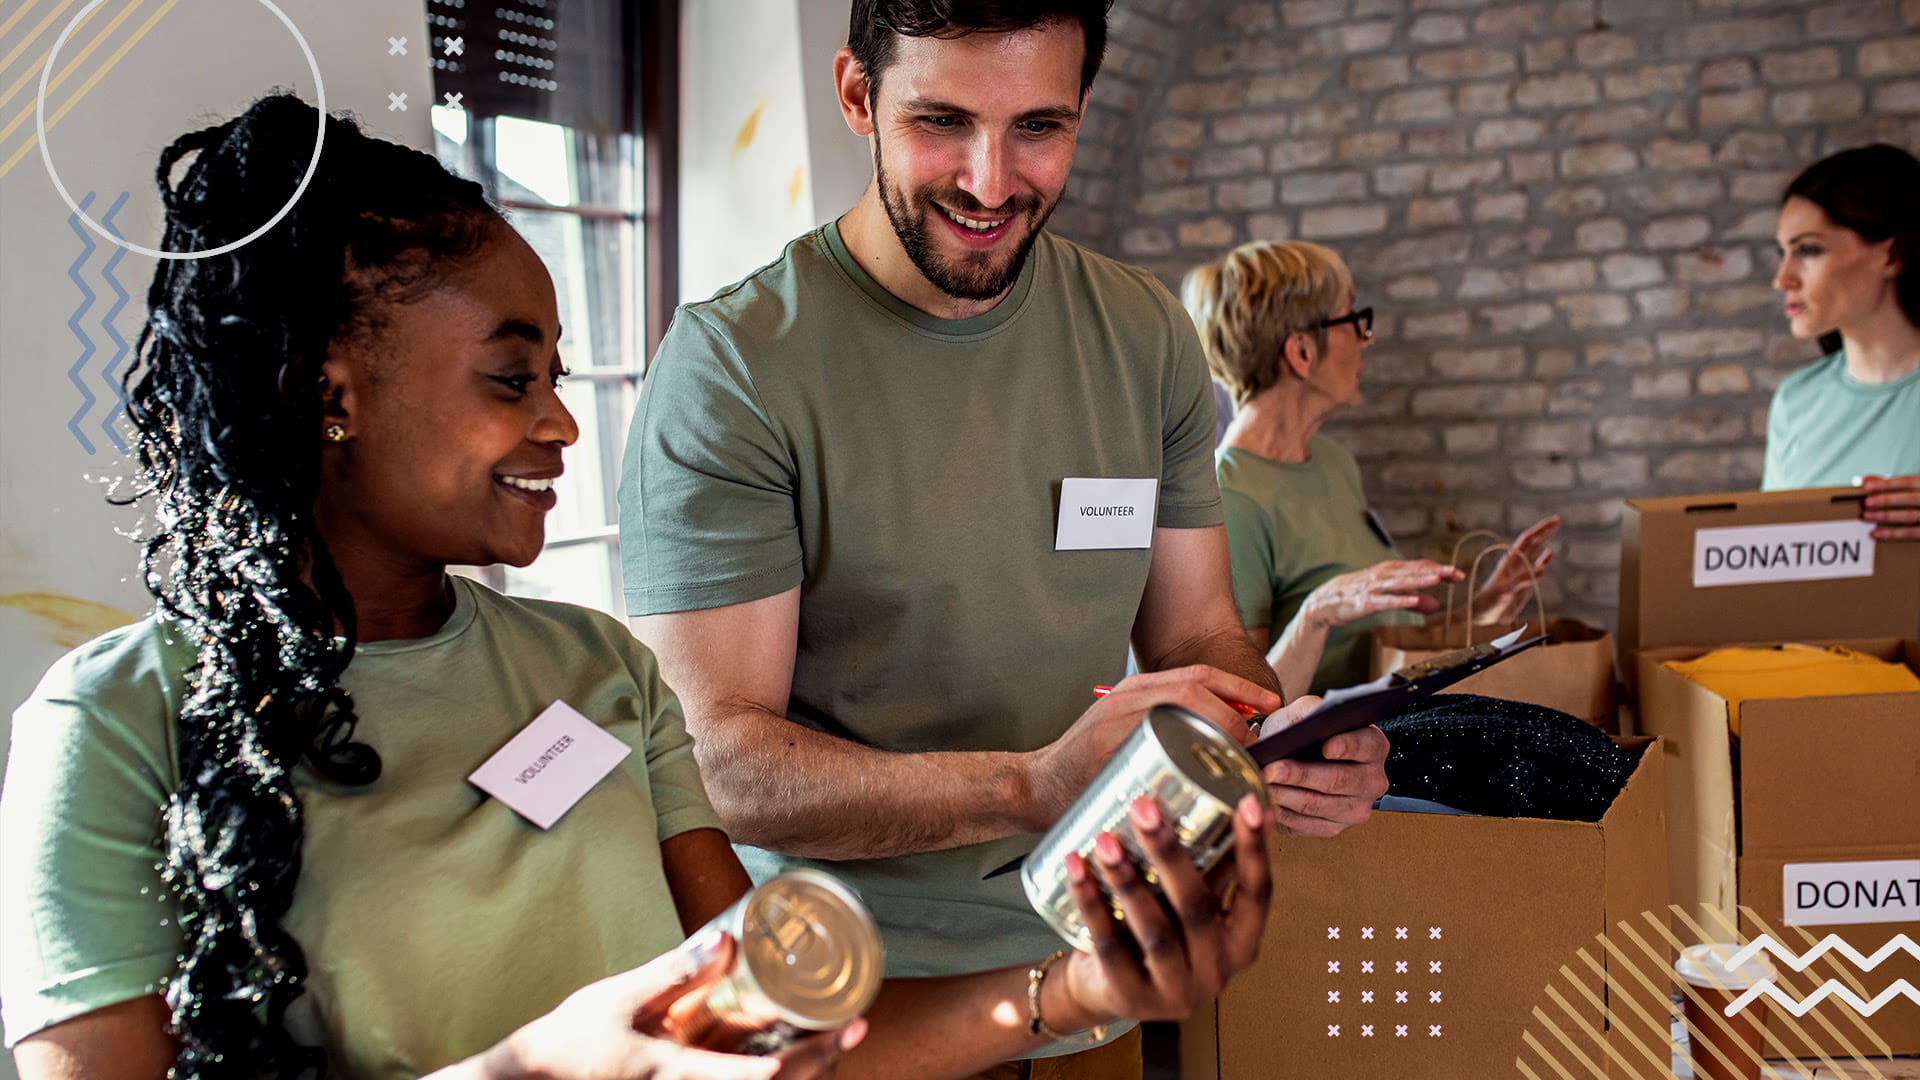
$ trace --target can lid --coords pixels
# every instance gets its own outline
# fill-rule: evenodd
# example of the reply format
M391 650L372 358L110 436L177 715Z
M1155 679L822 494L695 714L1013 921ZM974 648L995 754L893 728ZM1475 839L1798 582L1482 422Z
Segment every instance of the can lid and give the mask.
M1744 991L1762 982L1774 979L1776 972L1765 956L1757 953L1738 965L1732 965L1731 960L1742 946L1726 943L1711 943L1691 946L1684 949L1674 966L1676 974L1690 985L1708 990Z
M740 957L782 1020L809 1031L838 1028L863 1014L877 995L884 973L884 955L879 933L869 913L851 890L825 873L794 869L772 878L754 890L742 915Z
M1250 756L1217 726L1187 709L1172 705L1159 705L1150 710L1146 722L1170 763L1198 787L1232 807L1248 794L1265 799L1265 782Z

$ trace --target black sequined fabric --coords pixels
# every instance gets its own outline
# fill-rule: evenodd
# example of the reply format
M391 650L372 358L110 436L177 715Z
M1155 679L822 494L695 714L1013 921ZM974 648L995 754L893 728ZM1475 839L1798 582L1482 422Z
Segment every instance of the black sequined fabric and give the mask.
M1533 704L1466 694L1442 694L1424 700L1416 707L1379 725L1392 742L1386 768L1392 795L1432 800L1476 815L1599 821L1631 775L1638 753L1622 749L1600 730L1566 713Z

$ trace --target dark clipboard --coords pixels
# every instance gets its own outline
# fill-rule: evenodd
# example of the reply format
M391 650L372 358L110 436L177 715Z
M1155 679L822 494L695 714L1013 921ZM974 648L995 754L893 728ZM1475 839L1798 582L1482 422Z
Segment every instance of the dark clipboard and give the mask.
M1413 703L1548 639L1545 633L1522 640L1523 630L1516 630L1493 641L1442 654L1408 666L1373 681L1329 692L1315 711L1294 724L1259 739L1245 748L1256 764L1263 767L1283 759L1319 760L1319 746L1335 735L1369 726L1402 712Z
M1320 760L1320 746L1335 735L1376 724L1401 712L1412 704L1512 656L1548 640L1546 633L1523 639L1524 628L1488 642L1445 653L1402 668L1371 682L1328 692L1318 709L1294 724L1259 739L1245 748L1256 764L1262 767L1283 759ZM985 874L983 881L999 877L1020 867L1024 855Z

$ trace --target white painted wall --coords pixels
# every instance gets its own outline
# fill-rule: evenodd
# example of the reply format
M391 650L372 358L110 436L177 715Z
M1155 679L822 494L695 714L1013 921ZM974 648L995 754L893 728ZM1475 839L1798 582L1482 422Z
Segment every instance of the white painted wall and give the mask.
M127 358L116 360L105 316L118 300L104 273L119 251L88 233L96 248L89 255L34 148L32 112L39 69L61 28L85 5L42 0L0 2L0 24L22 14L0 38L0 58L21 50L0 72L0 132L24 116L0 141L0 306L0 536L0 764L12 713L48 665L66 649L115 621L150 610L150 599L135 574L137 549L115 532L133 518L106 505L98 478L126 475L129 467L102 428ZM280 86L315 101L313 78L293 36L256 0L105 0L61 50L55 74L118 17L125 16L49 98L49 119L70 99L77 103L48 133L58 172L76 200L93 191L96 219L124 192L132 193L114 221L129 238L156 247L161 219L152 179L157 154L177 133L231 116L261 93ZM350 110L381 135L430 149L427 105L431 96L424 3L389 0L278 0L315 53L331 110ZM154 260L120 252L111 276L130 296L110 325L130 343L138 333ZM73 319L96 345L79 378L98 400L89 408L68 375L84 351L68 320ZM408 94L407 112L388 111L388 92ZM389 55L388 37L408 37L408 56ZM78 260L77 276L96 297L82 312L83 292L68 273ZM28 71L34 77L10 99L5 90ZM59 13L43 32L28 36L49 12ZM92 454L68 427L75 415ZM76 90L98 73L98 81L76 100ZM6 163L22 146L31 149L9 169ZM13 1076L10 1060L0 1064L0 1078Z
M710 0L686 5L683 16L682 49L680 294L683 300L700 300L776 258L787 241L848 209L866 185L870 169L865 143L846 129L833 95L832 58L846 36L847 0Z

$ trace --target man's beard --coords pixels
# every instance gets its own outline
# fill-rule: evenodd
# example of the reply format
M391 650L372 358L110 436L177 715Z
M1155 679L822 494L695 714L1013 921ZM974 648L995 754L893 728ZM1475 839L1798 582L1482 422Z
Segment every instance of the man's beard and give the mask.
M926 196L896 195L885 170L878 139L874 149L876 177L884 210L906 254L926 279L945 295L959 300L982 301L994 299L1007 291L1018 278L1035 241L1059 201L1041 208L1038 196L1019 196L990 212L970 195L955 188L943 197L957 213L984 218L1007 214L1010 219L1026 217L1032 221L1029 229L1003 267L995 271L992 252L972 252L957 261L944 258L934 249L929 218L944 211Z

